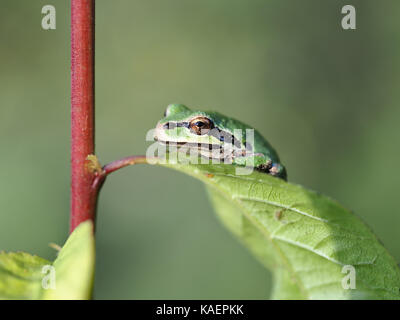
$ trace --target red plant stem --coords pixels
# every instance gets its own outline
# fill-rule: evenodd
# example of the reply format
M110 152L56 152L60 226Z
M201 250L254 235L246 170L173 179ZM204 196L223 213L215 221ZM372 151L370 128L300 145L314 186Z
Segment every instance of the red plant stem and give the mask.
M85 165L85 161L88 155L94 153L94 26L95 16L94 0L71 0L71 191L70 214L70 233L82 222L89 219L95 222L97 196L97 192L93 192L91 187L95 177L95 173L90 171Z

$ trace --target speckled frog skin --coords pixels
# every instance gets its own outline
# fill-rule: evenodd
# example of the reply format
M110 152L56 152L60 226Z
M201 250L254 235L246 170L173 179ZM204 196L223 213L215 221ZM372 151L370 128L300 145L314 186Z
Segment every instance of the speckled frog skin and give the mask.
M170 104L165 111L165 117L159 121L156 127L154 138L158 141L167 145L179 146L183 145L187 148L194 150L200 155L209 159L217 159L221 160L225 163L242 166L252 166L257 170L286 180L287 177L285 167L281 164L278 156L276 152L268 142L260 135L258 131L238 120L223 115L217 112L211 111L206 111L192 110L181 104Z

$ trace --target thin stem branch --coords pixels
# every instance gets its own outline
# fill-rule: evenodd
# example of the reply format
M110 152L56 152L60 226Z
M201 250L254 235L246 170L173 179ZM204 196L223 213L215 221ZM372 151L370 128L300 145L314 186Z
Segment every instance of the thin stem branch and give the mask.
M89 219L95 222L97 194L92 191L91 186L95 177L94 172L90 171L85 164L87 156L94 153L94 36L94 27L95 15L94 0L72 0L71 3L71 191L70 214L70 233L82 222Z
M138 164L147 164L149 159L145 156L129 156L124 158L114 161L102 167L101 170L97 170L95 174L95 178L92 185L92 189L98 194L107 176L111 173L127 166Z

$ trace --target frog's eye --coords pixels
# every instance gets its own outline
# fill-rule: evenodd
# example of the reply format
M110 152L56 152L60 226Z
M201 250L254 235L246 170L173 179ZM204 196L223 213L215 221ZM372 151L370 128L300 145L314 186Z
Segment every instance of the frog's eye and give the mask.
M213 124L211 120L205 117L199 117L192 119L189 124L189 127L192 132L198 135L202 135L206 134L213 128Z

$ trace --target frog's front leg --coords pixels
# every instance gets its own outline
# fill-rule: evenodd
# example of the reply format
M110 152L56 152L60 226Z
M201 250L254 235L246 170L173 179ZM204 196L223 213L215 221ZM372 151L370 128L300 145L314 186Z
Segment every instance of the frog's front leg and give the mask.
M271 166L267 163L264 155L260 153L249 153L246 151L240 151L238 154L238 152L233 155L233 164L239 165L241 166L252 167L259 170L264 172L269 173L267 169Z

